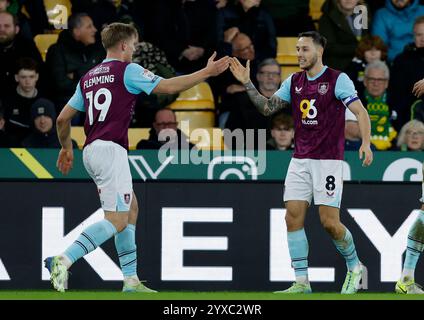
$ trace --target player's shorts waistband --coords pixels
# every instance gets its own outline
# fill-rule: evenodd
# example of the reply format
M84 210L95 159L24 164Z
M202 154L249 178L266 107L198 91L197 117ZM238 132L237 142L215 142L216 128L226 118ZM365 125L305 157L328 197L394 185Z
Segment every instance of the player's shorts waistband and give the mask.
M125 151L126 152L128 151L120 145L112 141L108 141L99 139L97 139L93 141L92 142L85 146L85 148L89 146L116 146Z

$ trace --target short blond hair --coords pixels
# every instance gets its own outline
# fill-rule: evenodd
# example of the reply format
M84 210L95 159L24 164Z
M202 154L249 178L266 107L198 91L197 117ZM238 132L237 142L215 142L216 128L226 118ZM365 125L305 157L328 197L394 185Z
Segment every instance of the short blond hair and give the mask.
M401 147L406 144L406 132L412 129L415 129L424 133L424 123L418 120L414 119L406 123L401 129L398 137L397 144L398 147ZM421 147L422 151L424 148L424 142Z
M103 46L107 50L116 46L119 42L127 40L133 37L138 37L138 33L136 28L132 24L118 23L111 23L104 28L101 33L101 38Z

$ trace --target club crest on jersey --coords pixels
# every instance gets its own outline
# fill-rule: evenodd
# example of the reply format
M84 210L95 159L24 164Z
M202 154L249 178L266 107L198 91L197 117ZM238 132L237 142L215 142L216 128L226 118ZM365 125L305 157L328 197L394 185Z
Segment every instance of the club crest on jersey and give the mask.
M129 204L130 202L130 194L124 194L124 200L126 204Z
M318 93L322 95L324 95L328 92L329 88L329 83L327 82L322 82L324 83L319 83L318 86Z

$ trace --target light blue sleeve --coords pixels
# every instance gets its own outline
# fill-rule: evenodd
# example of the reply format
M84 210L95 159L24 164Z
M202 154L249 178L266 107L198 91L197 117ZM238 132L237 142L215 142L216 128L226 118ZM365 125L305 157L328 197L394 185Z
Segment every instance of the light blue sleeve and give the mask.
M85 112L84 104L84 100L82 94L79 82L74 93L74 94L68 102L68 105L77 110L83 112Z
M290 103L291 103L291 93L290 95L291 85L292 75L290 75L281 85L281 86L275 93L275 95L279 97L281 99Z
M124 83L126 88L130 93L135 94L139 94L144 91L146 94L150 94L153 90L163 78L159 77L148 70L135 63L130 63L126 68L124 75Z
M336 83L335 90L335 94L336 98L343 101L346 106L359 99L354 85L351 79L345 73L341 73L338 78Z

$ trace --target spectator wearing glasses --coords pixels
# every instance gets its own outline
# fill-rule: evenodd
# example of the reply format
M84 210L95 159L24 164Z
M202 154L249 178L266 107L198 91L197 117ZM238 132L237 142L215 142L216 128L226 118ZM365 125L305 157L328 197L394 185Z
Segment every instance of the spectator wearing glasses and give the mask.
M195 146L189 142L187 137L181 130L177 128L178 124L175 113L169 109L162 109L156 112L154 121L149 133L149 138L146 140L144 139L138 142L136 149L150 149L157 150L163 147L169 147L169 149L184 149L188 148L191 149Z
M397 143L397 147L402 151L420 151L424 150L424 125L421 121L415 120L411 120L404 125L400 131L399 137Z
M294 149L294 124L293 119L290 115L286 114L280 112L273 116L271 122L271 134L272 138L267 141L267 150L278 150L282 151Z
M215 101L221 100L221 102L218 106L219 112L219 127L225 128L230 112L235 105L234 101L240 92L246 94L246 89L233 75L229 70L227 70L215 78L211 79L211 86L215 97ZM232 39L232 56L237 57L240 62L245 65L248 60L250 60L251 72L252 74L256 74L258 65L258 61L256 58L256 48L249 36L243 33L239 33Z
M243 130L250 129L267 129L269 125L268 119L259 112L251 101L246 91L244 90L228 96L227 102L230 113L225 127L232 130L239 128ZM256 79L258 83L259 92L266 97L269 98L279 89L281 81L281 76L280 67L278 63L275 59L269 58L260 63L256 75Z
M392 142L397 134L391 123L391 119L395 117L395 113L389 105L388 100L388 94L387 90L390 77L390 72L388 67L384 61L374 61L367 65L365 72L364 84L365 88L362 99L363 103L369 114L371 123L371 142L376 146L377 150L387 150L392 148Z

